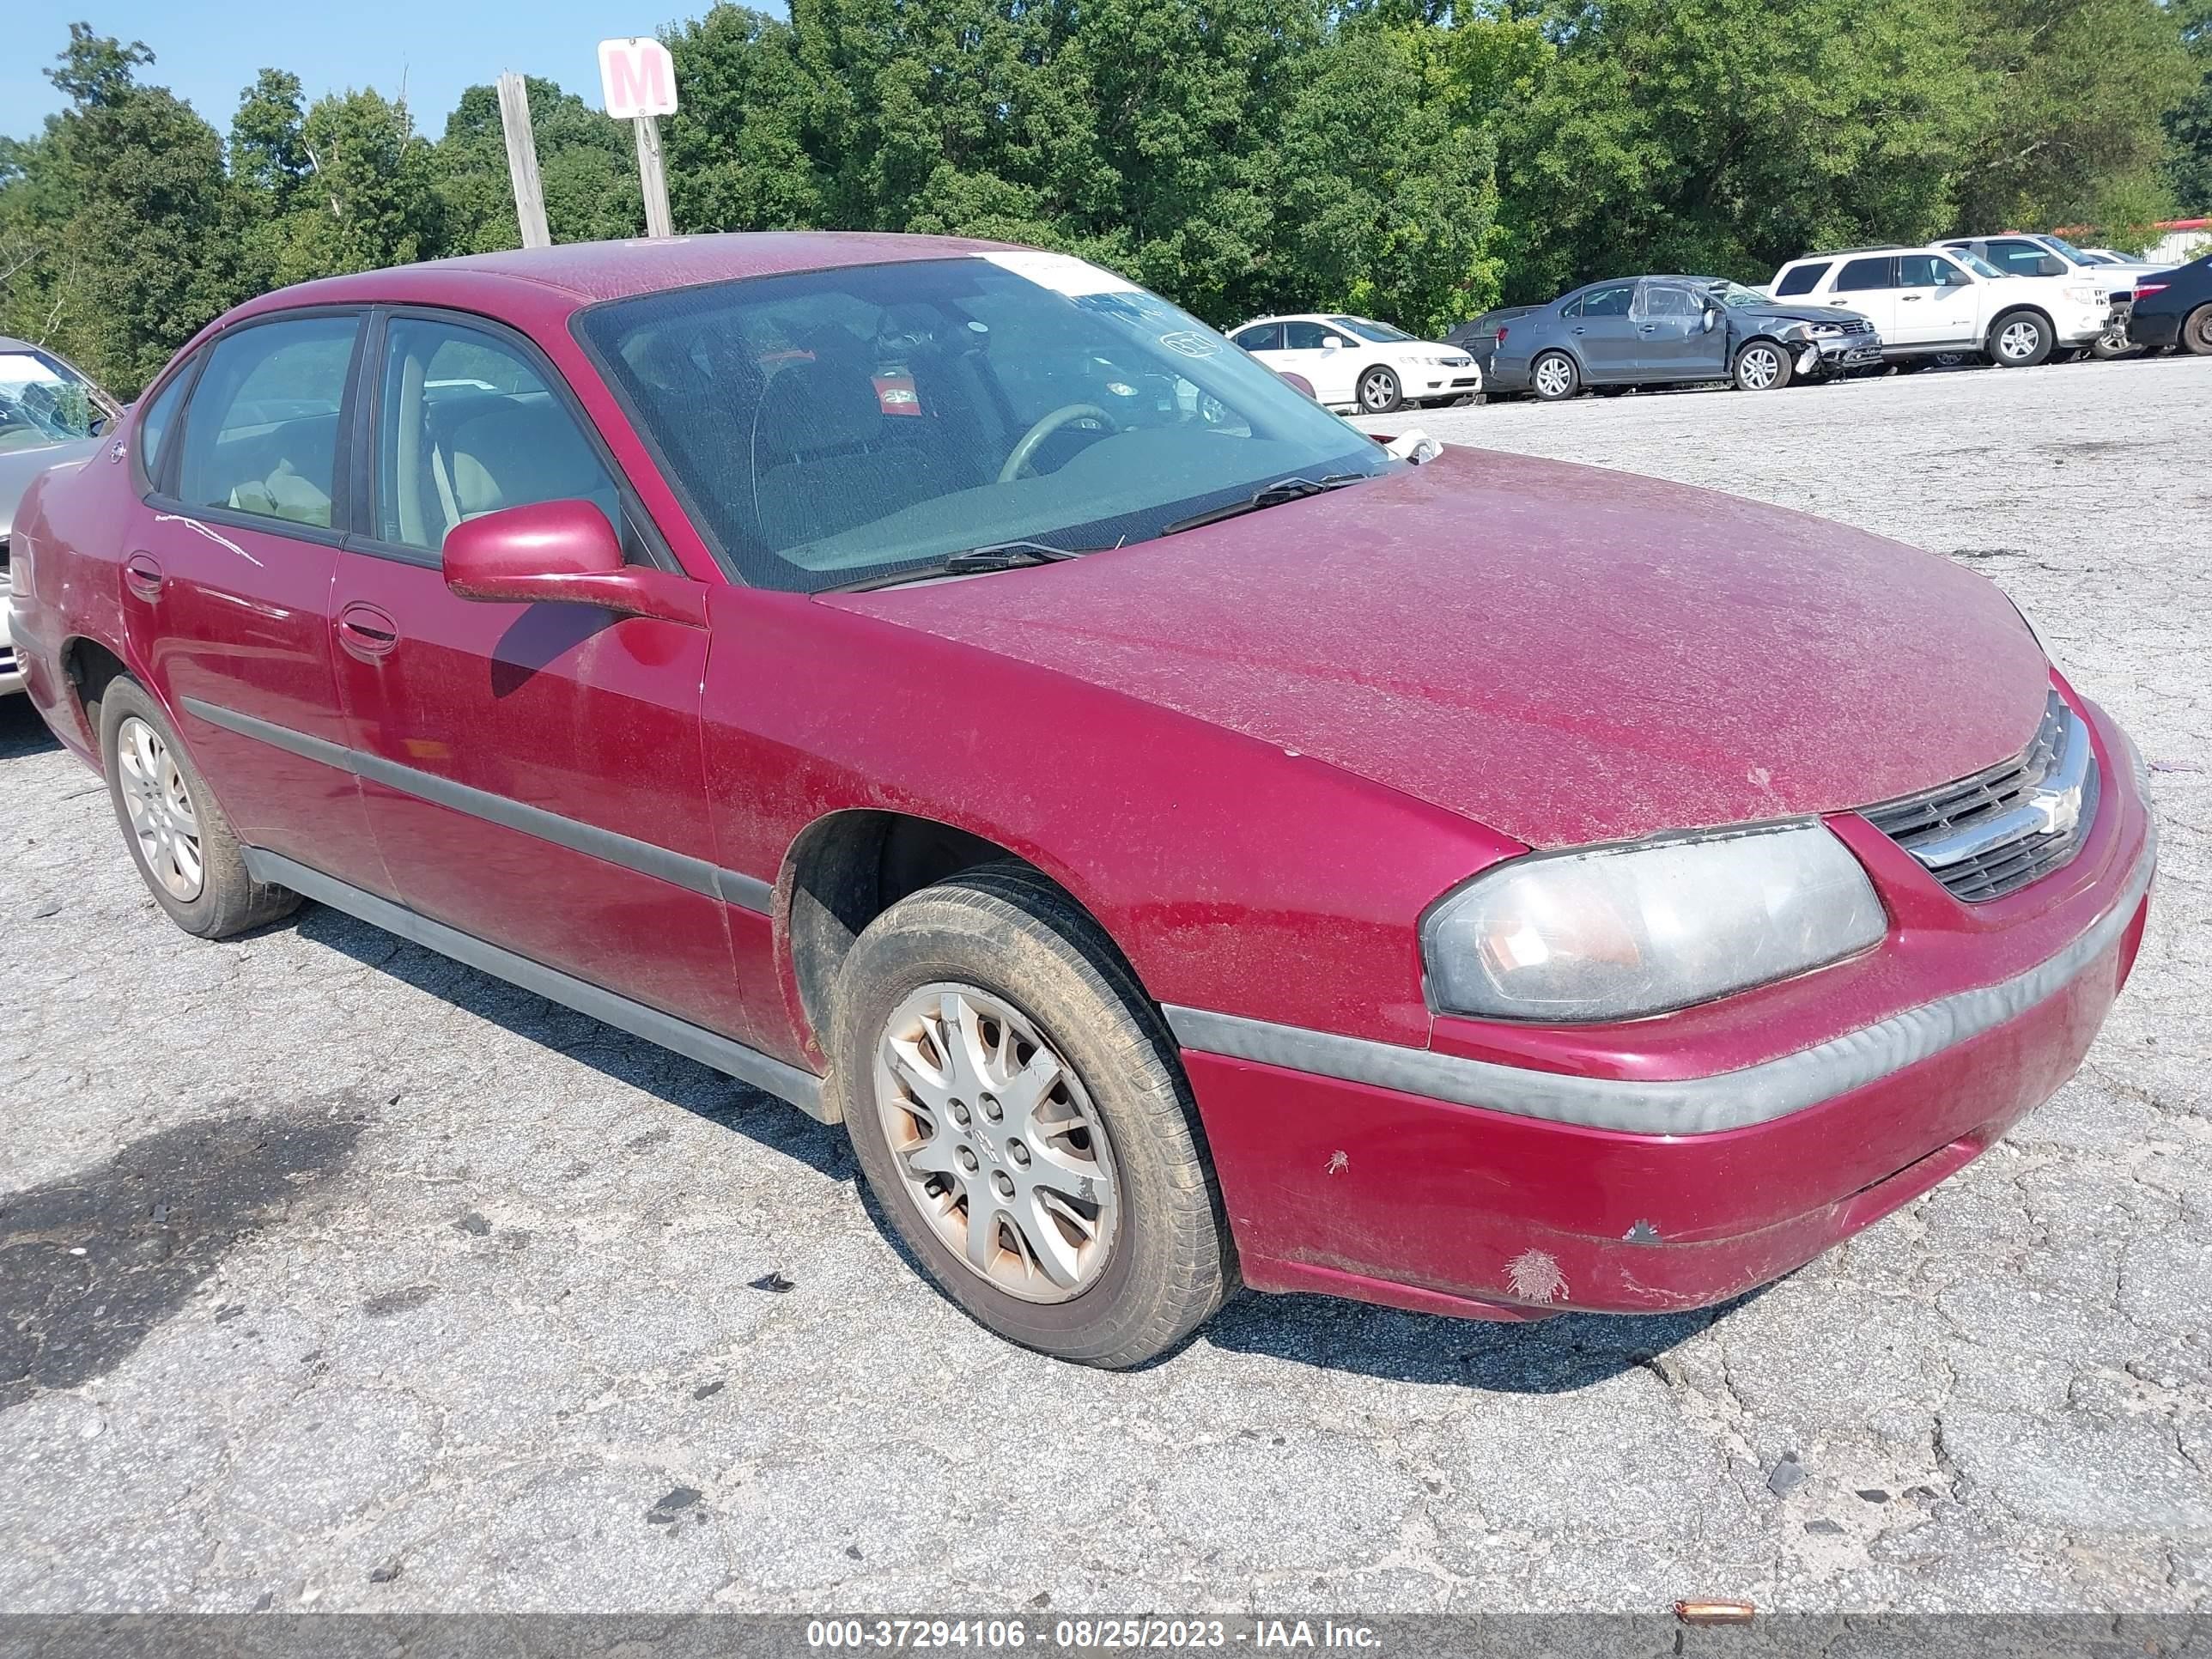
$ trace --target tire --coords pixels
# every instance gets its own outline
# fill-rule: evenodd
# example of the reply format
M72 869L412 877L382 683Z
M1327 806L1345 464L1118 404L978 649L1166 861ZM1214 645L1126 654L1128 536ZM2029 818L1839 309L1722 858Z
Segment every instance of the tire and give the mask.
M2017 310L2000 315L1990 329L1986 348L1990 360L2001 368L2021 368L2041 365L2051 355L2055 343L2051 325L2035 312Z
M1535 398L1546 402L1564 401L1575 396L1581 389L1581 378L1578 368L1571 356L1564 352L1552 351L1540 354L1531 365L1531 385Z
M2087 356L2099 362L2115 361L2137 355L2141 349L2127 337L2125 328L2122 327L2106 330L2087 349Z
M1394 372L1386 367L1377 365L1363 371L1356 383L1355 394L1361 413L1370 415L1382 415L1395 412L1403 403L1401 382Z
M1232 1244L1193 1103L1164 1024L1109 942L1073 901L1030 867L1010 860L979 867L902 899L867 926L841 968L830 1033L832 1078L860 1166L891 1224L937 1286L986 1328L1011 1341L1063 1359L1109 1369L1139 1366L1172 1349L1211 1316L1237 1287ZM1060 1081L1024 1107L1011 1085L1042 1056L1059 1060ZM978 1195L994 1205L988 1240L971 1240L966 1221ZM938 1042L955 1026L975 1039L958 1060ZM1050 1191L1060 1200L1052 1212L1028 1194ZM908 1056L894 1070L895 1042Z
M238 841L211 793L155 700L133 680L119 678L107 684L98 705L101 752L111 802L134 862L156 902L183 931L210 940L229 938L276 921L299 907L300 897L288 890L257 881L247 872Z
M2177 343L2181 349L2196 356L2212 356L2212 303L2197 307L2185 319L2179 331Z
M1732 373L1732 380L1737 389L1753 392L1779 390L1788 386L1793 374L1790 352L1775 342L1757 338L1747 343L1737 353Z

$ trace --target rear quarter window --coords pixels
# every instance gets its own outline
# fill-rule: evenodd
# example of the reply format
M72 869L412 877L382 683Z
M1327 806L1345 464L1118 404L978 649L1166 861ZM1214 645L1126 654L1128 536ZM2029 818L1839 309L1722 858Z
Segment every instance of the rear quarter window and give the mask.
M1818 285L1821 278L1832 266L1832 261L1819 261L1798 265L1787 270L1775 287L1776 297L1789 297L1811 293Z

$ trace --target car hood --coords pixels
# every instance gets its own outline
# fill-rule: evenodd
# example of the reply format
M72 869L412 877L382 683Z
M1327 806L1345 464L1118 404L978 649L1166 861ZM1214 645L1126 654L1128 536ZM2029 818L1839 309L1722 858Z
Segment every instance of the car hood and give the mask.
M2050 670L2029 630L1996 586L1948 560L1838 525L1770 506L1616 471L1458 448L1425 466L1155 541L1012 573L838 595L823 601L1028 662L1334 765L1542 848L1848 809L1915 792L1997 763L2027 745L2045 704Z
M86 459L98 448L100 439L93 437L28 449L0 451L0 538L9 536L17 506L33 479L54 465Z
M1842 307L1771 303L1766 305L1736 308L1735 313L1740 317L1753 317L1764 319L1795 322L1840 322L1863 319L1863 314Z

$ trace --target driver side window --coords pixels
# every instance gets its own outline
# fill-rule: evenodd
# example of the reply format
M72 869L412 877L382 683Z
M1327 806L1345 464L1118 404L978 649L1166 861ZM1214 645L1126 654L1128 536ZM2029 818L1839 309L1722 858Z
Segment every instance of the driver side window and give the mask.
M1328 332L1319 324L1309 321L1295 321L1285 324L1286 347L1291 349L1322 349Z

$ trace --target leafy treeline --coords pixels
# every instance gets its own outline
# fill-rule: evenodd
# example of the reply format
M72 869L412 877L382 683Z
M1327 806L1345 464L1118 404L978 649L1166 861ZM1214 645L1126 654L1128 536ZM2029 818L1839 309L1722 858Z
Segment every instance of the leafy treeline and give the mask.
M1607 273L1666 267L1759 279L1805 248L2047 223L2140 224L2175 208L2212 209L2212 0L792 0L787 20L726 4L669 31L684 105L663 132L678 230L830 226L975 233L1068 249L1115 266L1221 324L1268 308L1347 307L1437 331L1498 299L1534 299ZM76 24L51 77L70 101L37 137L0 143L0 330L47 341L132 393L194 328L246 295L316 276L516 244L495 93L471 87L433 141L404 105L368 89L305 100L296 76L264 68L231 113L227 136L148 77L154 54ZM629 131L547 81L529 83L549 217L556 240L636 234L642 219Z

